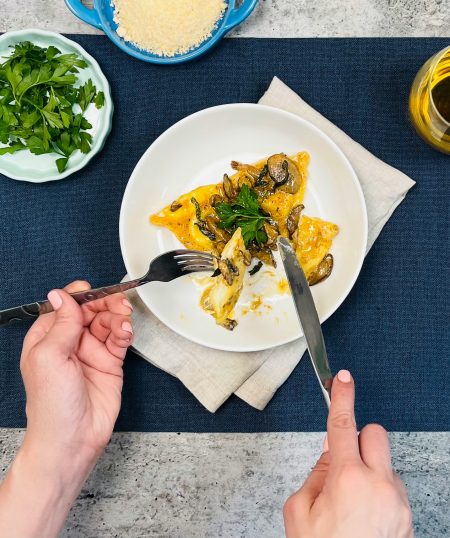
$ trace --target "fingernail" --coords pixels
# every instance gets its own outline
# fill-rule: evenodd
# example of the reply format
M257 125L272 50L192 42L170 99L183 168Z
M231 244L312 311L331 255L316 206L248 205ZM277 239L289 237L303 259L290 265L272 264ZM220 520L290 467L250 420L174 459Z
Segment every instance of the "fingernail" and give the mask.
M131 325L128 321L124 321L121 326L123 330L130 333L131 334L133 334L133 330Z
M57 291L55 290L51 290L53 291L50 291L47 297L53 308L55 312L56 311L62 306L63 301L61 297Z
M328 438L326 433L325 438L323 444L323 452L328 452L329 448L328 443Z
M132 311L133 311L133 307L131 303L126 299L123 299L122 302L123 305L127 307Z
M345 383L350 383L352 378L350 372L347 370L340 370L337 375L338 378L340 382Z

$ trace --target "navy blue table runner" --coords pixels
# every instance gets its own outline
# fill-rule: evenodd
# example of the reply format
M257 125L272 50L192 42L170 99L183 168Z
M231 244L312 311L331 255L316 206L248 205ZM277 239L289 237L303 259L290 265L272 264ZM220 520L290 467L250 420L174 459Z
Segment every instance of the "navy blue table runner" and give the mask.
M40 298L47 290L78 278L89 279L94 286L119 281L125 272L119 248L118 231L119 210L125 185L138 159L155 138L176 121L202 108L230 102L257 102L275 74L342 129L382 159L410 175L417 183L390 220L364 263L360 278L345 303L323 326L333 371L349 367L357 381L358 422L380 421L390 430L448 430L450 422L449 251L450 158L431 149L418 138L409 124L407 112L408 91L416 71L430 55L449 43L442 39L229 39L198 62L168 68L144 64L118 51L105 36L71 36L96 57L111 84L116 108L113 129L102 153L82 171L61 182L33 185L0 177L0 308ZM303 360L263 413L254 410L234 396L214 415L208 413L178 381L130 353L126 359L122 410L116 428L122 431L251 431L311 431L324 430L325 408L308 360ZM25 397L18 369L21 344L27 325L0 327L0 427L24 427Z

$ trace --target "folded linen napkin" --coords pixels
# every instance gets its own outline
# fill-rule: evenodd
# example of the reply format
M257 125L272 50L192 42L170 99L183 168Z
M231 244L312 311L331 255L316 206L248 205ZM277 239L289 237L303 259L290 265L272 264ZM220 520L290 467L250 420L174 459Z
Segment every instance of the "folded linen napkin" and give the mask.
M256 353L230 353L210 349L191 342L173 332L160 322L143 304L136 292L132 291L128 293L135 308L133 316L135 328L134 348L139 355L156 366L177 377L209 411L214 412L234 393L253 407L262 410L298 364L306 349L304 338L278 348ZM351 163L360 181L365 198L368 215L368 251L395 209L415 182L401 172L381 161L311 107L279 79L275 77L259 103L289 111L313 123L335 141Z

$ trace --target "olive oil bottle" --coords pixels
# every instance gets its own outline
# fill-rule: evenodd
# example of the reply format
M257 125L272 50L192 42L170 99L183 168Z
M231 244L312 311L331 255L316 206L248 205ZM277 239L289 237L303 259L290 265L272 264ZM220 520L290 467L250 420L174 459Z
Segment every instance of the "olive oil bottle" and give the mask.
M409 109L412 122L419 134L430 144L437 149L450 155L450 46L438 53L427 61L417 74L412 86L409 101Z

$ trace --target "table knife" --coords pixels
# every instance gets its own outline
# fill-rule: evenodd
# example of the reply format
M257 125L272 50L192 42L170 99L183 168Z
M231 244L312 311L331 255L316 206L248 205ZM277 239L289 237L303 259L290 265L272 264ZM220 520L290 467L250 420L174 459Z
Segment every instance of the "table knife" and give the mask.
M333 378L330 368L323 336L319 319L312 295L307 280L289 240L283 237L278 237L278 246L292 294L299 321L305 337L309 354L324 397L328 408L330 405L331 387Z

